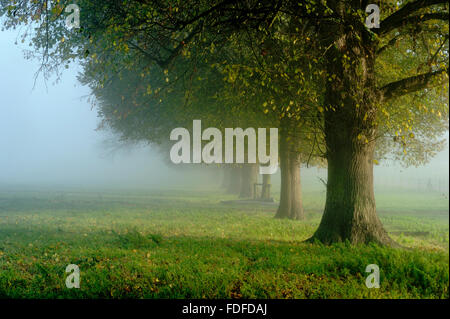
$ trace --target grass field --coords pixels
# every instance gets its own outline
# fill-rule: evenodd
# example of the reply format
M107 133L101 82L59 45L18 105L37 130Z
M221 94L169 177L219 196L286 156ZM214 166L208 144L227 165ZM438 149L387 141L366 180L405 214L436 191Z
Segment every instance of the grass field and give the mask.
M449 298L449 230L448 199L436 193L386 192L377 194L377 205L381 219L393 238L408 249L383 248L374 245L353 247L345 244L326 246L301 242L313 234L320 220L324 194L318 191L304 194L307 222L273 219L276 206L264 205L225 205L219 201L234 198L216 191L150 191L120 192L66 191L62 192L40 191L4 191L0 192L0 298L15 298ZM381 275L381 288L369 290L365 285L365 267L369 264L378 264ZM65 285L67 264L77 264L81 272L81 289L68 289Z

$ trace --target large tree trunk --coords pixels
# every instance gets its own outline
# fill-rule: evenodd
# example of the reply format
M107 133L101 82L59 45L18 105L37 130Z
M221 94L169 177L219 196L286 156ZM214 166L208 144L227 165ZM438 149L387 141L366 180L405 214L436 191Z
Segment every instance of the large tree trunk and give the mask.
M391 242L376 213L373 183L373 161L374 141L365 144L353 142L342 135L338 138L339 132L335 132L335 139L341 139L340 143L328 143L328 174L326 203L324 213L318 229L313 237L325 243L348 241L353 244L375 242L387 245Z
M258 165L256 164L243 164L242 171L242 176L240 193L239 197L242 198L254 198L254 184L257 183L258 179Z
M266 201L272 200L271 199L271 175L269 174L263 174L263 180L262 184L261 193L260 199Z
M326 54L328 77L326 86L324 119L325 123L325 137L327 149L328 170L327 193L324 213L318 229L312 238L327 244L335 242L348 241L353 244L373 242L384 244L392 244L391 240L384 229L376 213L373 185L373 157L376 133L376 118L377 106L380 101L374 78L375 74L375 56L374 49L376 45L362 26L360 30L347 30L340 24L334 25L331 21L329 26L324 26L322 36L326 45L333 42ZM336 3L336 9L344 18L348 9L341 3Z
M288 127L281 127L280 146L280 158L281 180L280 203L275 218L286 218L298 220L304 219L305 217L303 209L301 188L300 175L300 155L295 145L296 137L288 139Z
M225 191L229 194L239 194L241 186L241 180L242 168L233 166L234 167L230 167L228 172L230 180L228 184L227 191Z

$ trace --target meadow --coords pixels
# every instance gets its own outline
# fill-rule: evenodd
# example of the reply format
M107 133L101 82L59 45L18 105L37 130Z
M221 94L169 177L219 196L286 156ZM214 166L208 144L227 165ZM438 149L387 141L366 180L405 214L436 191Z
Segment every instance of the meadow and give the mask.
M68 190L62 191L40 190L4 190L0 191L0 298L449 298L449 200L440 193L384 190L377 192L377 206L381 220L390 234L404 249L374 246L351 246L345 243L326 246L302 242L312 235L320 220L324 197L324 191L304 192L304 204L307 215L307 221L278 220L273 218L277 205L265 204L225 204L220 201L236 198L216 190L95 191L91 190ZM365 285L365 269L368 264L377 264L380 269L381 281L379 289L368 289ZM68 289L65 285L67 264L77 264L81 272L80 289Z

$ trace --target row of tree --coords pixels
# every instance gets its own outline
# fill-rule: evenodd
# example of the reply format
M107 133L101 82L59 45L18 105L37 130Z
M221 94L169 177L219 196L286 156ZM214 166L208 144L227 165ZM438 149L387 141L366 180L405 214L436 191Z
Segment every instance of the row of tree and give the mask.
M326 203L322 221L312 239L327 243L349 241L354 244L372 242L393 245L377 216L373 187L373 165L391 157L408 165L423 164L442 148L442 135L448 127L448 0L382 1L380 28L368 29L365 23L367 1L285 0L176 0L154 1L147 0L77 1L81 16L81 28L68 30L64 10L71 1L35 1L1 0L0 14L5 16L4 27L13 29L21 24L29 26L23 37L30 37L34 55L41 59L43 74L49 74L78 59L83 67L79 80L91 88L103 126L119 134L127 142L144 141L158 145L166 153L170 147L169 134L174 127L191 127L193 119L202 119L202 125L220 128L231 127L279 127L281 182L280 205L276 217L304 219L301 197L300 164L328 166ZM237 170L243 173L245 183L239 187L242 196L252 196L256 165L247 164L243 168L227 167L230 189L237 189Z

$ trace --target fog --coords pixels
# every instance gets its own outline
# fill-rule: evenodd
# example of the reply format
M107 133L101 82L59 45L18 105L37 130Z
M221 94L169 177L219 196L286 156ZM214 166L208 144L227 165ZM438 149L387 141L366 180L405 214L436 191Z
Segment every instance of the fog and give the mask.
M160 159L161 154L148 147L128 147L124 149L115 149L110 147L111 137L105 132L96 131L98 120L96 111L86 98L89 94L89 89L80 85L75 78L80 69L75 67L65 70L60 81L54 85L55 79L50 79L46 84L41 75L35 83L35 74L39 67L39 61L25 59L23 49L28 49L23 45L14 45L18 31L0 31L0 91L1 95L0 112L0 186L33 186L50 187L54 186L135 188L167 185L171 182L184 183L199 172L186 173L181 176L172 170Z
M169 168L162 159L160 152L150 147L135 146L113 151L104 145L112 138L105 132L95 131L98 121L97 114L88 101L89 89L78 84L76 77L79 70L76 66L64 71L61 81L53 85L54 78L46 82L40 77L34 82L35 74L39 67L39 61L25 59L23 53L24 45L14 45L18 31L0 31L0 76L0 187L100 187L137 188L160 187L182 187L194 179L199 184L219 183L210 175L200 174L200 168L180 175L180 171ZM436 190L448 192L448 147L425 167L405 169L394 163L386 163L375 168L376 186L390 185L404 187L429 187L430 181ZM305 183L322 185L317 176L325 176L325 170L303 169Z

